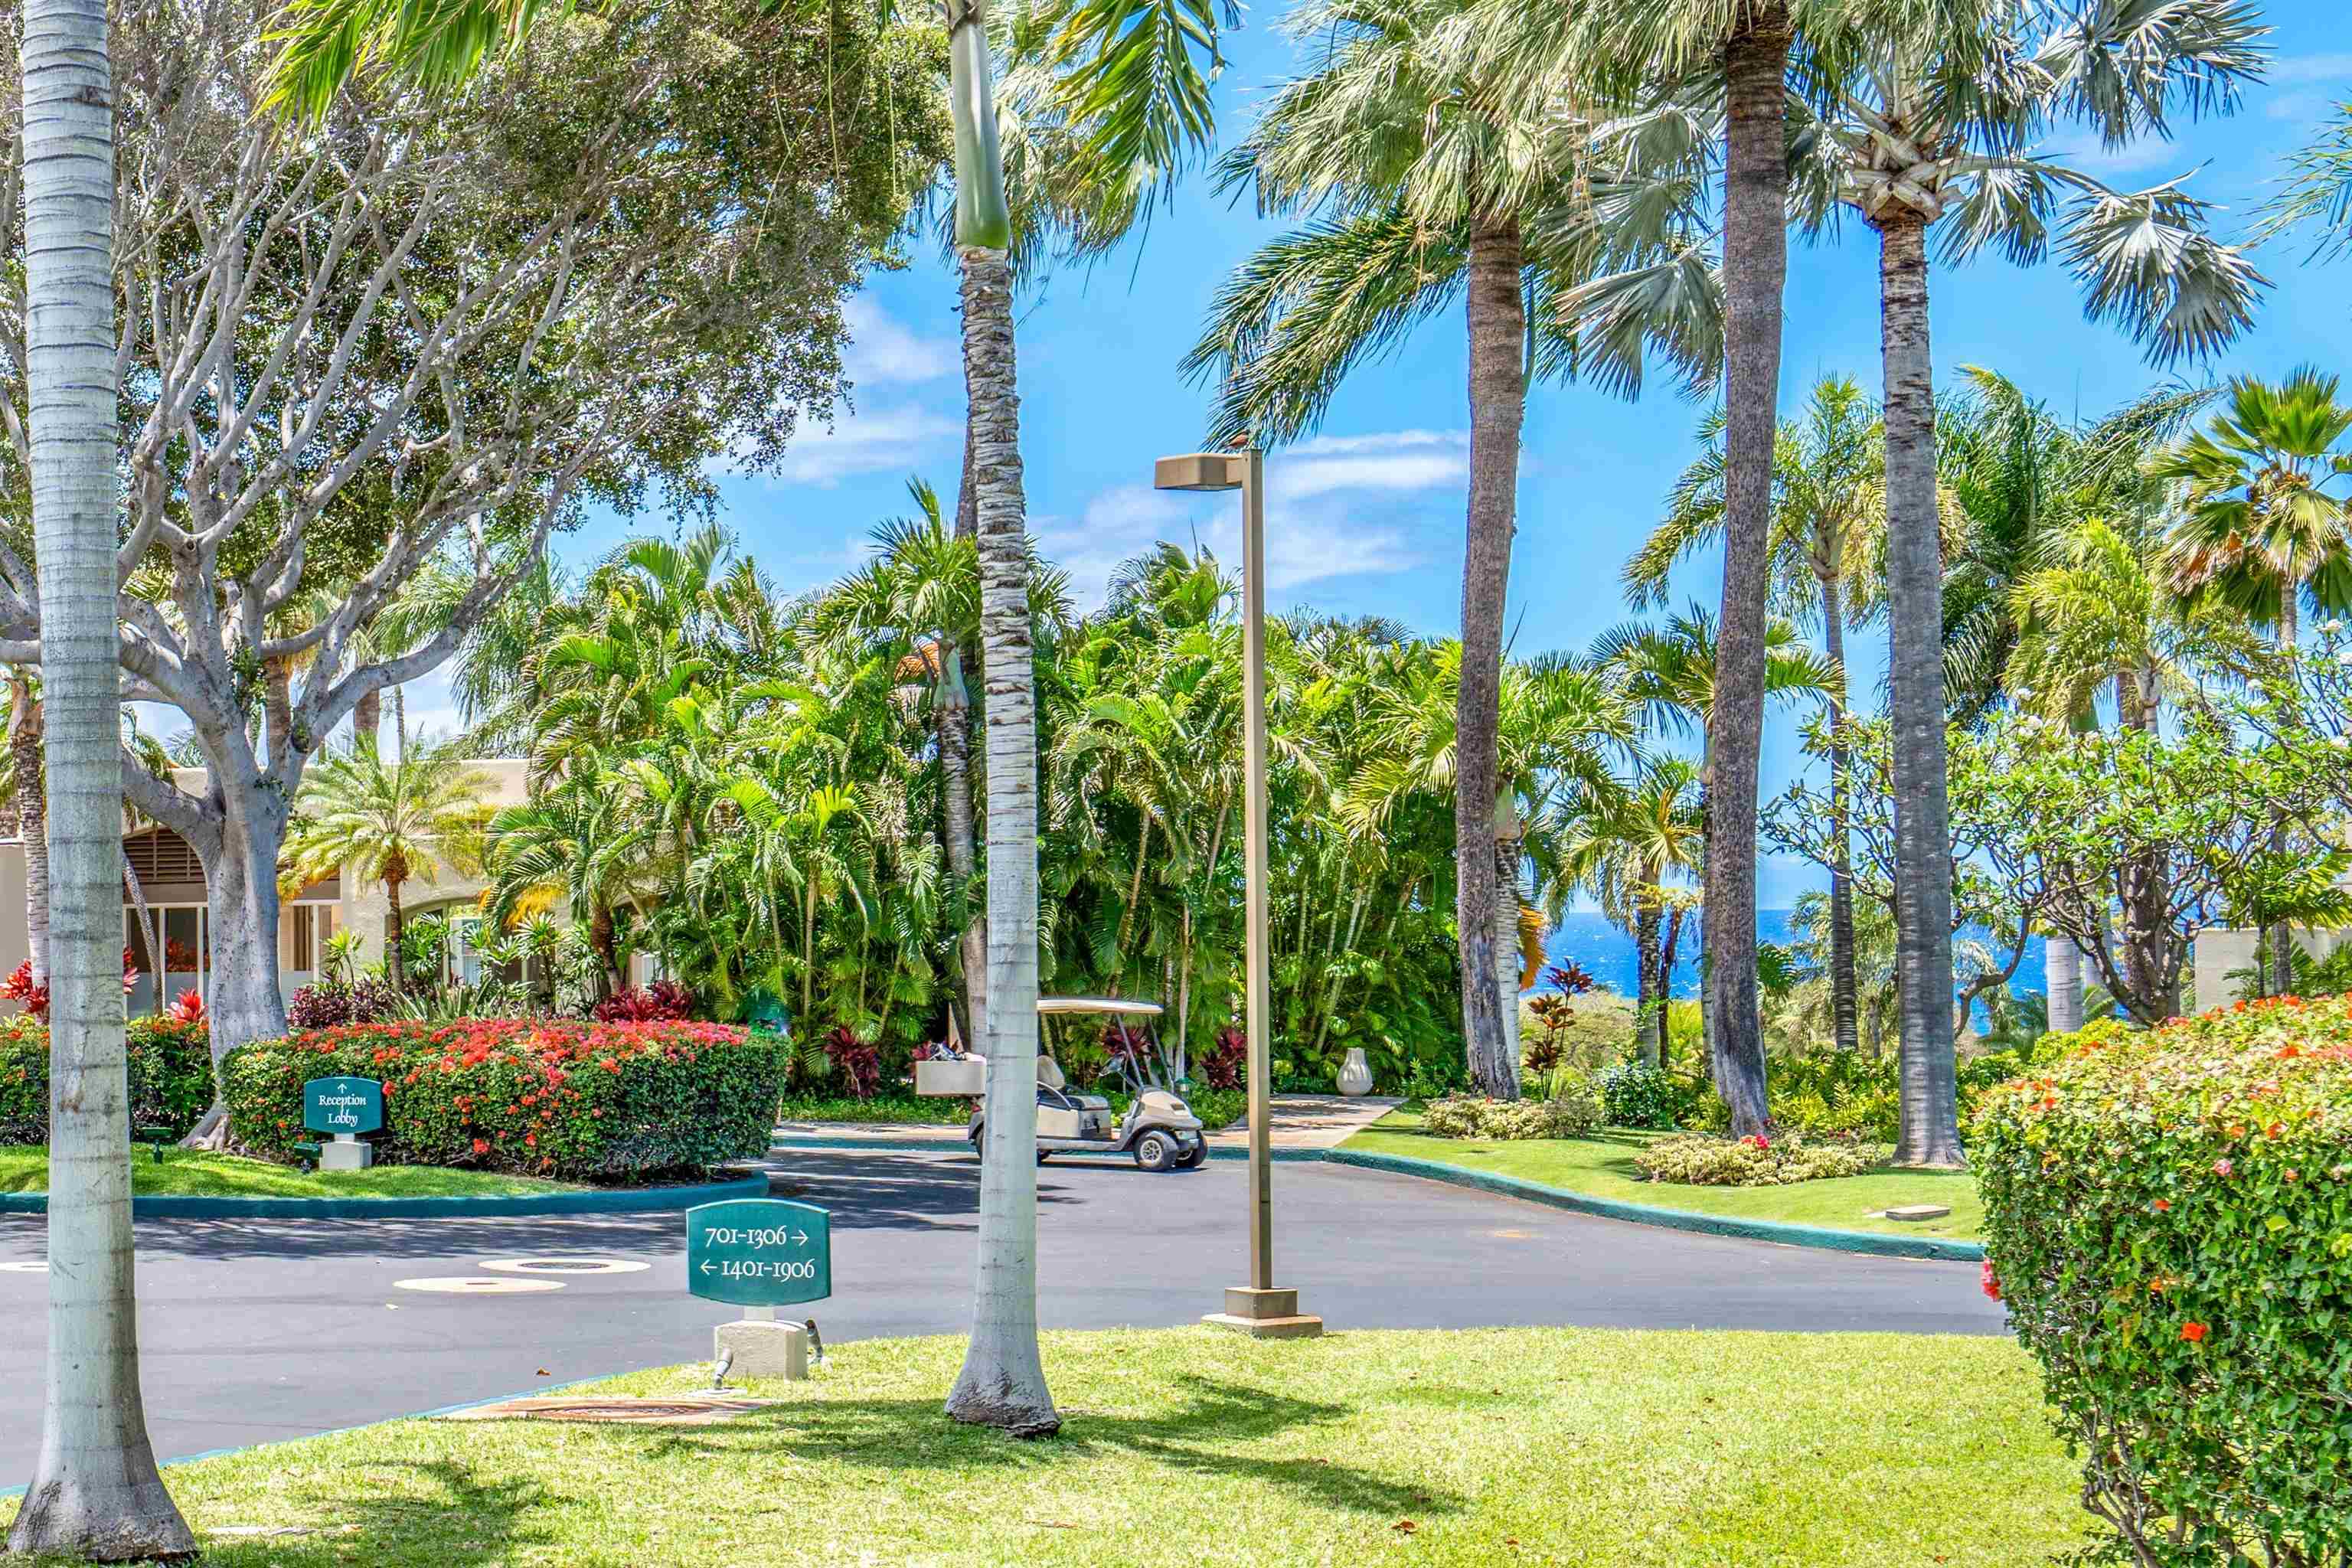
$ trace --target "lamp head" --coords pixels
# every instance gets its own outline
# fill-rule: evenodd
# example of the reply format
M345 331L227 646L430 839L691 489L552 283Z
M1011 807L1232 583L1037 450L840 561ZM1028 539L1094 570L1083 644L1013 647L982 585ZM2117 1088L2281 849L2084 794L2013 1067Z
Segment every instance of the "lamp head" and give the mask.
M1154 489L1167 490L1219 491L1240 488L1243 475L1243 458L1237 454L1204 452L1160 458L1155 465Z

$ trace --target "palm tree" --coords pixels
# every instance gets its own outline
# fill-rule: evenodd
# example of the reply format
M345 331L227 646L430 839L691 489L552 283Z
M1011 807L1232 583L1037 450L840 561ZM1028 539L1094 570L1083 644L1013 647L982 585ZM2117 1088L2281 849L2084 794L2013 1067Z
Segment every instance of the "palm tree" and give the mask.
M395 995L404 990L401 950L404 927L402 888L410 879L435 882L441 861L462 867L479 862L478 838L487 816L479 800L490 783L485 774L467 767L456 746L426 748L412 745L390 763L363 738L352 751L322 759L305 780L286 844L294 876L303 882L339 874L383 884L387 900L384 947L387 984Z
M1884 544L1884 447L1876 410L1852 379L1831 375L1815 384L1802 419L1784 422L1776 447L1773 521L1769 553L1773 606L1783 613L1817 616L1827 658L1843 670L1846 626L1868 615L1877 590L1875 560ZM1708 447L1676 483L1666 517L1626 565L1622 577L1635 606L1663 604L1668 574L1678 560L1721 539L1725 522L1726 458L1722 438L1728 416L1717 409L1701 429ZM1828 706L1833 832L1831 884L1826 908L1827 964L1837 1049L1857 1049L1858 997L1853 935L1852 870L1845 830L1851 763L1843 731L1847 696L1842 689L1831 694Z
M1705 844L1699 768L1685 759L1667 755L1651 760L1625 784L1591 793L1574 825L1556 890L1555 905L1578 886L1590 889L1613 921L1633 931L1637 947L1637 1044L1644 1062L1664 1066L1664 1006L1672 991L1671 921L1678 924L1682 907L1670 903L1673 880L1696 877L1702 869Z
M27 947L34 984L46 984L49 963L50 897L44 781L43 706L35 689L38 671L11 664L8 674L6 719L8 791L24 854Z
M1221 292L1185 369L1219 384L1213 444L1289 440L1318 422L1349 369L1394 344L1459 295L1467 341L1471 431L1455 759L1456 868L1465 1045L1473 1084L1492 1096L1517 1097L1518 1067L1508 1042L1515 1010L1485 978L1511 968L1496 931L1468 914L1497 901L1496 839L1513 840L1496 759L1504 619L1528 372L1586 373L1637 387L1643 347L1654 342L1689 374L1711 375L1715 354L1712 290L1687 285L1707 268L1680 228L1689 200L1625 209L1652 223L1604 225L1589 196L1590 127L1574 95L1538 92L1479 43L1479 0L1408 0L1401 6L1366 6L1358 0L1312 0L1285 19L1294 37L1319 38L1320 68L1281 88L1248 137L1220 163L1223 185L1251 185L1260 210L1320 216L1244 262ZM1662 304L1625 333L1571 345L1558 312L1591 307L1577 286L1634 265L1666 281Z
M2118 321L2159 358L2213 352L2245 328L2261 277L2237 252L2205 233L2200 205L2171 184L2125 194L2037 153L2035 145L2060 117L2086 121L2110 147L2142 134L2166 134L2168 106L2231 108L2235 86L2259 69L2257 14L2236 0L2194 0L2151 16L2139 10L2030 13L2003 0L1982 0L1897 26L1872 26L1846 43L1853 58L1830 76L1800 184L1801 208L1822 228L1850 206L1879 235L1885 404L1891 721L1895 724L1895 858L1902 1002L1902 1112L1895 1158L1900 1163L1960 1164L1949 997L1953 990L1943 681L1943 577L1927 300L1927 230L1952 216L1939 234L1947 257L1962 261L1996 244L2024 263L2042 257L2062 192L2073 194L2059 226L2064 258L2084 289L2090 314Z
M2148 464L2151 477L2179 483L2185 510L2171 538L2169 561L2174 585L2185 592L2211 595L2274 626L2278 647L2292 655L2297 644L2301 602L2307 594L2326 608L2343 609L2352 599L2352 517L2345 499L2320 487L2352 471L2352 456L2333 449L2352 425L2352 407L2336 401L2338 378L2305 365L2277 386L2248 376L2231 380L2228 406L2210 426ZM2281 992L2292 988L2293 936L2282 922L2269 931L2272 975Z
M1723 683L1730 667L1722 657L1716 618L1696 603L1660 627L1632 622L1604 632L1593 647L1592 660L1611 672L1652 731L1697 732L1701 742L1700 782L1704 805L1704 863L1709 877L1724 858L1717 836L1723 831L1716 813L1719 735L1730 715ZM1707 1034L1716 1085L1736 1127L1759 1131L1769 1125L1760 1030L1750 1037L1722 1033L1710 1012ZM1776 616L1764 626L1766 696L1824 698L1843 689L1843 671L1801 641L1792 626ZM1714 884L1707 880L1702 939L1707 956L1707 990L1717 1001L1730 993L1715 973L1738 958L1715 950ZM1754 963L1753 919L1745 950L1751 970ZM1752 867L1746 883L1752 904Z
M31 458L30 490L40 595L47 851L52 908L47 1370L40 1456L7 1542L12 1552L120 1559L194 1555L196 1544L157 1472L140 1396L133 1273L124 1021L121 994L121 803L116 595L118 415L114 389L113 143L107 6L100 0L26 0L16 51L21 74L21 191Z
M632 803L607 775L581 773L497 814L488 824L489 848L484 861L496 890L487 911L500 930L559 899L597 960L596 992L606 994L622 985L622 960L616 939L615 910L631 900L641 859L650 846L629 808Z

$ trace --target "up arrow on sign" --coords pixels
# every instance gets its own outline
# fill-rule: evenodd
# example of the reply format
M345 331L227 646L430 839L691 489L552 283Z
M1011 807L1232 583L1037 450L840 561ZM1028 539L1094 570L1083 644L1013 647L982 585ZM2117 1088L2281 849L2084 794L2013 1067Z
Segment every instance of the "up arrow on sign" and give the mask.
M746 1306L773 1306L818 1300L830 1296L830 1211L812 1205L775 1199L741 1199L699 1205L688 1211L688 1291L698 1297Z

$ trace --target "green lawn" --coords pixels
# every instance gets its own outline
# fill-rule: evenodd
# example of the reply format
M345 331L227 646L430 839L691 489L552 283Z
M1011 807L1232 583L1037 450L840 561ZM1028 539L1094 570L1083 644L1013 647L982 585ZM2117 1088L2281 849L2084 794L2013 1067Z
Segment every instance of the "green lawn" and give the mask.
M1423 1132L1417 1112L1402 1108L1346 1141L1349 1149L1405 1156L1489 1172L1612 1199L1702 1213L1823 1226L1964 1239L1980 1239L1983 1209L1973 1177L1966 1172L1929 1172L1886 1169L1857 1176L1771 1187L1747 1188L1661 1184L1645 1181L1633 1163L1633 1153L1657 1133L1612 1130L1589 1139L1496 1142L1444 1139ZM1947 1205L1951 1215L1920 1223L1869 1218L1874 1210L1925 1203Z
M330 1564L713 1565L1282 1564L1610 1564L1613 1568L1876 1568L2031 1564L2084 1543L2092 1525L2076 1503L2076 1472L2049 1432L2034 1369L2011 1342L1990 1338L1550 1330L1338 1333L1316 1342L1263 1342L1194 1329L1046 1336L1045 1365L1066 1424L1059 1439L1024 1443L950 1423L940 1409L964 1348L949 1338L843 1344L811 1384L754 1386L788 1403L722 1426L675 1428L526 1423L404 1422L173 1468L165 1472L214 1568L324 1568ZM608 1390L657 1395L707 1384L707 1365L615 1378Z
M425 1166L382 1166L354 1173L305 1173L291 1167L237 1156L167 1149L160 1164L146 1146L132 1150L133 1191L140 1194L274 1197L365 1196L397 1197L509 1195L578 1190L576 1184L510 1175ZM0 1193L43 1192L47 1186L47 1149L37 1146L0 1145Z

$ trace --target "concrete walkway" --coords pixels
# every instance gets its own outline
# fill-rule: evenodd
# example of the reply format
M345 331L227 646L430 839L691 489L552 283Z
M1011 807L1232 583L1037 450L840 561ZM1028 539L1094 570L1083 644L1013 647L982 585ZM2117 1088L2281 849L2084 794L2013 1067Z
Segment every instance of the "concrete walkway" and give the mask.
M1275 1096L1270 1142L1277 1149L1319 1149L1334 1147L1402 1102L1394 1098L1297 1094ZM965 1125L818 1121L780 1122L774 1132L778 1140L821 1139L853 1143L869 1141L881 1148L917 1140L953 1148L965 1142ZM1212 1148L1244 1149L1248 1143L1245 1122L1208 1134Z

